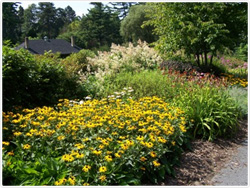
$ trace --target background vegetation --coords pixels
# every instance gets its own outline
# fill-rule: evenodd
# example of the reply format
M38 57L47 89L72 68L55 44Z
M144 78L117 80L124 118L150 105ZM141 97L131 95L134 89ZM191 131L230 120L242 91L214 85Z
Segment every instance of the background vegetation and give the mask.
M27 10L16 9L18 3L3 3L3 35L4 41L2 74L3 78L3 139L2 143L3 163L3 185L128 185L157 184L164 179L166 174L174 176L174 166L178 164L183 148L187 148L191 139L202 138L211 141L234 136L239 128L238 120L248 115L247 106L248 69L247 56L247 3L119 3L105 5L101 3L93 3L94 7L83 18L75 17L74 11L69 7L62 9L55 9L53 3L39 3L38 7L33 4ZM77 44L84 49L63 59L59 55L47 52L43 55L33 55L24 49L16 51L12 47L22 41L20 35L36 38L47 36L54 38L64 38L68 40L71 35L75 35Z

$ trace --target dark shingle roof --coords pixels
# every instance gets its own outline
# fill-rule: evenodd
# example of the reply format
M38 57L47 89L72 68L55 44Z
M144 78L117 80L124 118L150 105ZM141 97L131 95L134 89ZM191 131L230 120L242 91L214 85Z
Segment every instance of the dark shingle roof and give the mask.
M53 54L54 53L59 52L63 55L80 52L79 51L82 49L76 46L72 47L70 43L62 39L48 39L47 41L43 40L29 40L28 45L28 49L31 53L36 54L44 54L45 51L47 51L51 50ZM23 43L16 48L16 49L25 48L25 44L23 41Z

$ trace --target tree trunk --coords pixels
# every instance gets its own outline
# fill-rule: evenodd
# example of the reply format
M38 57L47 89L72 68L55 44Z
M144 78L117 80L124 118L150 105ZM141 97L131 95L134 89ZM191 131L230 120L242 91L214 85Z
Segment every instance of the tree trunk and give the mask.
M212 65L213 55L214 57L213 53L210 60L210 65Z
M197 60L196 61L199 67L200 67L200 64L199 53L196 54Z
M205 64L207 67L207 53L206 49L204 53L205 59Z

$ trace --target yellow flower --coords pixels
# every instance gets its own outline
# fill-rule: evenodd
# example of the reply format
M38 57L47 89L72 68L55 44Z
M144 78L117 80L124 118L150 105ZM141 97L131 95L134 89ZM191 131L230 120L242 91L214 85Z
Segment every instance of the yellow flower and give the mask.
M106 157L105 155L105 160L109 162L113 161L112 160L112 156L111 155L107 155Z
M173 141L171 142L174 147L176 143L175 142L175 141Z
M144 167L139 168L144 171L147 169Z
M146 147L151 148L155 145L151 142L146 142L145 145L146 143Z
M4 145L8 146L10 143L10 142L3 141L2 144L3 145Z
M59 141L64 139L66 137L64 136L58 136L57 138Z
M36 118L40 121L41 121L45 118L43 116L39 116Z
M99 148L102 149L105 147L105 146L101 144L100 146L99 144Z
M180 128L182 132L186 132L185 126L184 125L180 125Z
M141 157L140 160L143 162L147 160L145 157Z
M26 145L23 145L23 149L30 149L32 147L28 144L24 144Z
M102 182L106 180L106 176L104 175L100 176L99 178Z
M90 138L86 138L82 139L83 142L87 142L89 139Z
M32 133L26 133L26 136L30 136L30 137L34 134Z
M14 156L14 152L12 151L10 152L8 152L7 155L12 156Z
M102 153L101 149L100 151L94 150L92 153L96 155L100 155Z
M20 132L14 132L14 136L19 136L23 133Z
M102 172L100 173L105 172L107 171L107 168L104 166L102 166L99 168L99 172Z
M91 168L91 166L90 165L86 165L81 169L85 172L88 172Z
M153 160L153 164L156 168L157 167L161 165L156 159L154 162Z
M137 138L136 139L140 141L141 141L145 138L142 136L137 136Z
M168 141L162 137L158 137L158 141L162 143L166 143Z
M123 150L127 150L129 146L127 145L129 144L125 144L123 143L122 142L121 147Z
M91 184L87 183L84 183L83 186L89 186Z
M71 176L73 177L69 177L68 180L68 181L71 185L75 185L75 177Z
M76 156L76 158L83 158L84 156L84 154L79 154L79 152Z
M62 160L67 161L65 162L70 162L74 160L74 157L73 156L69 154L66 154L62 156Z
M78 147L76 148L81 149L85 147L83 144L79 143L74 145L76 146L74 147Z
M154 151L151 151L150 154L151 157L155 158L157 155Z
M115 153L115 157L120 158L122 156L118 153Z

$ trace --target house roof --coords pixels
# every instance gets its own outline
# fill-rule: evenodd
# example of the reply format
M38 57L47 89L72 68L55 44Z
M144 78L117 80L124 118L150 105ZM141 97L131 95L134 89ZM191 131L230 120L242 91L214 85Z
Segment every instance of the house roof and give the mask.
M28 43L28 48L27 48L31 53L36 54L44 54L45 51L52 51L52 53L60 52L63 55L71 54L72 53L76 53L80 51L82 49L77 46L73 46L72 48L71 43L70 43L62 39L52 39L44 40L40 39L42 40L29 40ZM25 42L22 43L22 44L15 48L18 49L25 48Z

